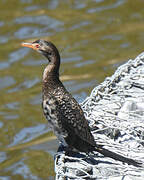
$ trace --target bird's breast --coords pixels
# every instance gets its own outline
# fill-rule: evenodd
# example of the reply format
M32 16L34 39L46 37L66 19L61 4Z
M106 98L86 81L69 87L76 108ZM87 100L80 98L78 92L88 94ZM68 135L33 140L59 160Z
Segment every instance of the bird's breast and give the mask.
M59 118L58 117L59 112L58 114L57 110L57 104L55 100L51 98L48 99L43 101L43 108L44 114L46 118L48 121L50 128L52 129L59 140L64 146L68 146L66 142L65 143L65 139L68 135L66 131L65 130L64 128L63 130L62 124Z

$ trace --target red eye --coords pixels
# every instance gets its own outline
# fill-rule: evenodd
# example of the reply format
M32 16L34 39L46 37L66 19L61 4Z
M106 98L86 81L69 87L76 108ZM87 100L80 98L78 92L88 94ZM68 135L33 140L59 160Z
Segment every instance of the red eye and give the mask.
M39 47L38 43L37 45L35 45L36 48L40 48Z

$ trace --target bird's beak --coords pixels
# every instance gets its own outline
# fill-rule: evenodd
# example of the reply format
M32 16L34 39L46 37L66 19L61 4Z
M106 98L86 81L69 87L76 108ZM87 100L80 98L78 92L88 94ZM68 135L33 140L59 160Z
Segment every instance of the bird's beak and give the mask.
M36 44L28 43L22 43L21 46L31 48L35 50L37 50L37 49L35 45Z

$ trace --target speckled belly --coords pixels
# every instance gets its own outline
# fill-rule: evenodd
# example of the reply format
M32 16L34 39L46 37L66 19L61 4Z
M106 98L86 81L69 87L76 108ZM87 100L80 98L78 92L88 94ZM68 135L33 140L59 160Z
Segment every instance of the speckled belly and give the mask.
M43 101L43 108L44 114L45 116L48 121L50 127L53 131L54 133L57 137L60 143L61 143L65 146L69 146L68 145L65 141L66 136L67 138L67 133L61 128L63 127L59 127L62 125L59 124L57 116L55 112L56 110L54 105L50 99L50 101L46 100L47 101Z

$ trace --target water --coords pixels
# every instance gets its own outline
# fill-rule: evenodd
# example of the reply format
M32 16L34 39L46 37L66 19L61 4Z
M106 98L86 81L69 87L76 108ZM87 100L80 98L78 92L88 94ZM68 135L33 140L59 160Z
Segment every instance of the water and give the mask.
M144 16L143 9L143 1L139 0L132 1L130 0L94 0L90 1L86 0L69 1L47 0L40 1L28 0L15 0L11 1L3 0L0 3L0 95L0 179L3 180L15 179L13 180L28 179L36 180L43 179L54 179L54 166L53 157L58 148L58 144L54 136L51 132L43 115L41 107L41 83L42 73L47 62L43 57L32 50L20 46L21 42L26 42L35 40L40 38L52 41L58 48L60 52L62 60L61 71L61 79L66 87L79 102L82 102L90 93L93 88L103 81L105 77L110 76L118 66L130 58L133 58L143 51L144 33L144 27L143 20Z

